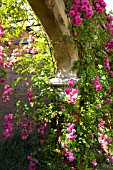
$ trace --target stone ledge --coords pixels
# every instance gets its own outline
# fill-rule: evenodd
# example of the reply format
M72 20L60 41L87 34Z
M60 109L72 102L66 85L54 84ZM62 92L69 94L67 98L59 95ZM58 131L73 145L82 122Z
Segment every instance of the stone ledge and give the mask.
M76 83L77 82L80 80L80 79L76 77L62 78L55 77L55 78L50 79L49 85L54 86L66 86L68 82L70 79L74 79Z

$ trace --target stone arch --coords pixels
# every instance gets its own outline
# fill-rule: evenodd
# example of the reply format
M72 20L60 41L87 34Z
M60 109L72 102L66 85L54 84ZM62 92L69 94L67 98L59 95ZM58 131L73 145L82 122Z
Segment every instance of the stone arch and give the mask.
M75 49L75 45L73 40L72 38L72 34L69 28L69 20L65 11L65 5L63 0L43 0L43 3L42 0L28 0L28 1L36 15L40 20L44 28L50 39L53 46L54 51L55 55L55 58L57 62L57 77L64 77L62 78L71 77L76 77L76 71L72 73L71 69L73 65L73 62L77 60L78 56L77 51L77 49ZM70 45L69 41L69 39L72 43Z

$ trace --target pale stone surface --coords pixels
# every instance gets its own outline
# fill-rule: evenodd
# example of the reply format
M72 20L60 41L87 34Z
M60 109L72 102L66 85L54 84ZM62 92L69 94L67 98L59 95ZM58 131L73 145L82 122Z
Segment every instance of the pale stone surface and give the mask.
M77 49L75 49L75 45L72 38L71 37L71 33L69 29L69 21L65 12L65 6L63 0L28 0L28 1L30 4L35 13L40 20L44 28L50 39L54 49L56 61L57 61L57 69L58 69L57 73L57 77L63 77L76 76L76 71L72 73L71 69L73 65L73 62L77 60L78 56L77 51ZM73 42L70 45L69 41Z
M50 83L49 81L50 85L57 86L67 86L67 84L70 79L74 79L75 81L76 82L80 80L80 79L75 77L63 78L59 78L58 77L50 79Z
M55 87L57 93L58 93L61 99L62 97L66 96L65 90L68 88L68 84L67 86L69 80L72 79L74 79L76 83L77 82L81 79L75 77L61 78L63 77L58 78L60 77L58 77L50 79L49 85ZM59 93L59 89L57 88L62 88L62 92L60 91ZM79 93L77 93L76 95L76 99L77 97Z

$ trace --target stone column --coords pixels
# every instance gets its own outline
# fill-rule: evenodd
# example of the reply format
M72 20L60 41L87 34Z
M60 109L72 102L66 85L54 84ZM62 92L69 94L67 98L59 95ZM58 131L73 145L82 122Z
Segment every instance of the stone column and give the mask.
M65 8L64 1L62 0L28 0L28 1L30 4L35 13L40 20L42 24L52 43L55 54L55 58L57 62L57 72L56 76L58 79L58 77L62 79L74 77L76 77L76 71L72 72L73 62L77 60L78 56L77 51L77 49L75 49L75 44L72 38L72 36L69 27L69 20L66 13L65 12ZM71 40L71 44L70 42Z

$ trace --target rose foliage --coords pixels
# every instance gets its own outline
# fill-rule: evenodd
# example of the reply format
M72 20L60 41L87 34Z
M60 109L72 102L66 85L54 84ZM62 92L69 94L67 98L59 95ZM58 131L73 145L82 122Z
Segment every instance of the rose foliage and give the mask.
M53 50L51 44L41 26L39 21L37 21L27 2L19 1L16 3L12 0L10 5L4 1L0 8L1 13L0 36L0 65L5 69L9 67L19 75L16 81L12 85L11 87L5 83L5 78L6 72L2 71L0 74L0 83L4 85L4 90L2 98L2 102L7 102L15 89L22 81L26 84L27 94L26 100L22 101L20 97L16 104L16 112L5 114L3 128L3 136L6 138L10 138L12 131L17 131L20 135L23 141L29 140L32 147L32 154L29 150L29 155L25 160L29 162L28 169L30 170L34 170L46 167L46 169L53 170L59 169L86 170L101 169L106 165L113 166L113 18L112 14L106 14L106 3L102 0L69 0L65 1L65 6L67 15L70 21L70 28L73 33L73 38L78 51L79 59L74 64L73 69L78 69L78 75L79 81L77 82L73 79L69 80L66 89L62 88L56 89L48 83L50 79L55 76L56 66ZM35 31L34 24L31 25L32 31L29 32L27 36L22 34L25 30L26 23L31 20L38 24L38 30ZM23 39L27 39L28 43L27 47L23 47L22 42ZM15 47L14 43L18 38L21 40L19 46ZM60 94L62 92L65 94L62 98ZM31 10L32 17L29 19ZM18 14L18 8L20 11Z

